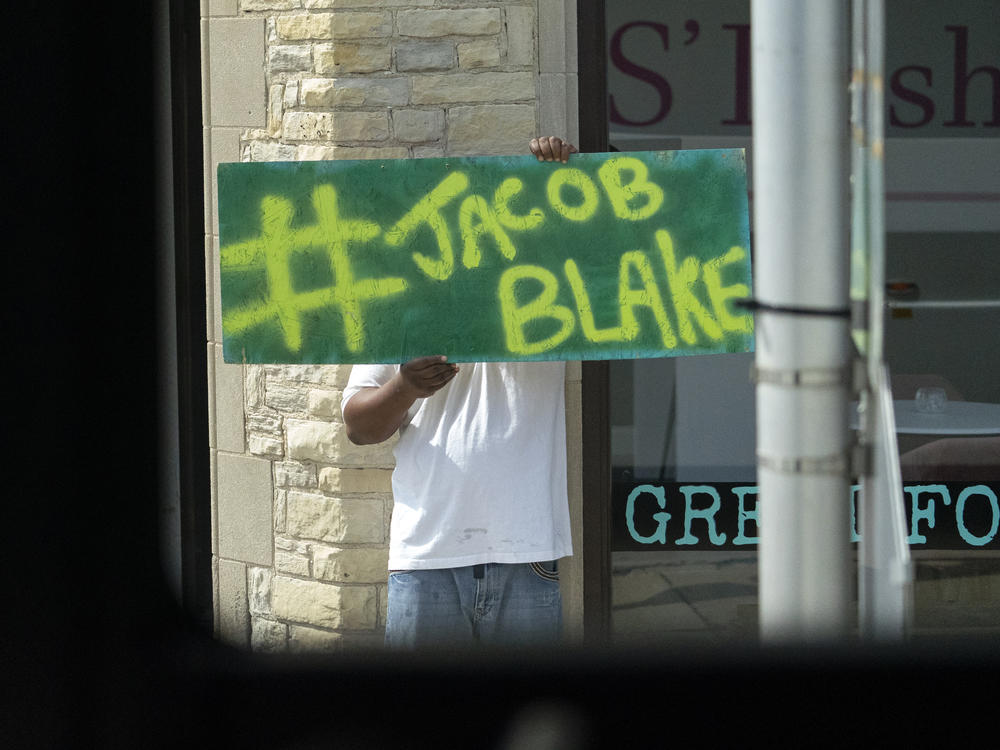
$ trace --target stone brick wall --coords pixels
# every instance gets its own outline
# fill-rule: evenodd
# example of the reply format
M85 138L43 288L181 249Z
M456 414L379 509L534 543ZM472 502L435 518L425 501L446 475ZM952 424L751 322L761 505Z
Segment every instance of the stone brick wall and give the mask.
M568 21L572 0L203 0L206 33L203 40L207 189L214 197L214 172L218 162L420 157L524 153L529 139L542 132L575 137L575 79L565 51L576 32ZM391 513L392 443L358 449L345 438L339 401L350 370L345 366L241 366L222 363L216 266L218 246L214 199L207 211L210 355L210 402L217 632L223 641L260 651L310 651L381 643L386 607L388 521ZM578 433L578 368L572 369L568 392L571 442Z
M244 133L242 158L249 160L308 160L338 158L396 158L519 152L536 132L535 2L436 2L432 0L305 0L296 3L277 0L245 0L239 5L244 15L258 13L266 25L267 126Z
M251 647L256 650L319 649L347 644L376 644L384 627L388 521L391 510L391 442L361 449L347 441L340 414L340 396L350 370L347 366L246 366L245 371L245 401L247 453L270 461L273 473L273 565L248 567L248 589Z

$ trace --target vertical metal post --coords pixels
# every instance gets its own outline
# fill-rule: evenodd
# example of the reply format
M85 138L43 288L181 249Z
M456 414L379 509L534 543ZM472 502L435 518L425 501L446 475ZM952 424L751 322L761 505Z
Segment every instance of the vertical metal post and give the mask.
M765 641L815 641L842 637L849 627L848 604L850 597L848 396L850 383L848 300L848 144L846 0L753 0L751 8L752 58L755 295L758 305L755 358L757 418L758 480L761 498L759 560L761 638Z
M884 363L884 278L885 260L884 189L884 53L885 19L884 0L854 0L852 30L854 70L852 77L854 107L853 122L853 264L852 296L863 295L867 300L859 343L866 355L866 386L861 399L861 441L871 454L869 473L863 477L859 506L861 539L858 554L859 628L863 638L898 641L906 635L912 615L912 573L904 514L898 451L888 369Z

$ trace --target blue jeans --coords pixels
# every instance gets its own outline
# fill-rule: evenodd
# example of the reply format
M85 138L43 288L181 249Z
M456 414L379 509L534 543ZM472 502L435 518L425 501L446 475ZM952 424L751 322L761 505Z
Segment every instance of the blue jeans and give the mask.
M562 624L560 591L555 562L541 563L503 564L498 563L443 569L396 571L389 574L387 620L385 641L388 646L409 648L428 645L464 646L478 643L509 646L552 644L559 640Z

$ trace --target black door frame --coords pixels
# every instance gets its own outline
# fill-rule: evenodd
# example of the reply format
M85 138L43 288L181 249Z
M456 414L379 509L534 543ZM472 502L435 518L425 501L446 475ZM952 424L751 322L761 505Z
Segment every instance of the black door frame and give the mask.
M611 490L609 392L609 363L605 361L584 361L582 365L582 466L583 628L584 643L598 647L610 642L610 498ZM605 0L577 0L578 93L580 149L585 152L605 152L609 150L607 103Z
M161 239L165 244L162 262L171 268L158 279L159 293L165 299L158 324L159 334L173 339L163 346L174 351L160 365L172 371L160 374L161 382L173 391L160 397L177 411L160 425L160 492L174 495L169 501L176 505L179 548L171 553L180 558L160 563L179 567L180 604L189 621L207 633L213 630L210 457L208 401L208 343L206 306L204 157L203 153L200 4L198 0L159 0L158 17L169 26L167 44L158 50L160 84L157 94L170 100L156 103L158 112L169 111L169 122L157 123L166 142L159 146L169 152L164 158L171 173L163 177L171 194L161 197L156 210L163 212L162 226L173 238Z

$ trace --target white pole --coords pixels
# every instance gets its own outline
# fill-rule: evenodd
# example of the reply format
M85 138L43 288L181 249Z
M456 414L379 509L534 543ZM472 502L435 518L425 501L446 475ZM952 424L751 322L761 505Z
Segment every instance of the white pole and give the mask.
M884 182L884 51L885 13L883 0L855 0L854 17L856 53L854 79L861 118L860 142L855 147L859 160L855 167L855 204L865 220L855 226L857 244L864 247L868 258L866 279L869 316L867 328L867 389L863 396L862 428L865 445L872 450L871 472L863 477L859 506L861 539L858 552L859 631L868 640L901 641L908 635L912 617L912 572L904 513L899 458L888 370L884 362L884 271L885 267Z
M759 571L761 636L764 641L816 641L843 637L849 628L848 605L850 597L848 393L850 389L848 294L848 73L846 0L753 0L751 8L752 54L755 297L757 302L755 372L756 376L758 477L760 492Z

